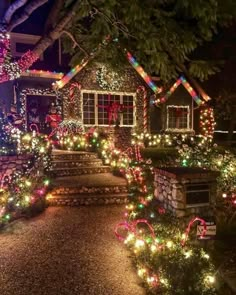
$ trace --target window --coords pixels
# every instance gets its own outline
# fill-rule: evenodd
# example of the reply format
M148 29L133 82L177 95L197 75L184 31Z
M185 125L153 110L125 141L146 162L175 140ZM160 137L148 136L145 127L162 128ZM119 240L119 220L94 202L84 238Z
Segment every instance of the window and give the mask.
M190 127L190 110L189 106L178 106L168 105L167 108L167 129L189 129Z
M204 183L204 184L199 183L197 184L191 184L187 185L186 190L186 206L188 207L192 207L205 205L209 204L210 200L209 191L209 185Z
M134 117L135 110L134 103L134 94L127 95L127 94L116 93L111 94L100 92L89 92L85 91L82 93L83 101L83 123L86 125L101 125L106 126L115 124L118 120L120 126L134 126L135 122Z
M39 40L41 36L26 34L16 33L12 32L14 33L10 33L11 39L11 50L13 57L20 57L26 52L29 50L31 50ZM40 60L43 60L43 54L40 56Z

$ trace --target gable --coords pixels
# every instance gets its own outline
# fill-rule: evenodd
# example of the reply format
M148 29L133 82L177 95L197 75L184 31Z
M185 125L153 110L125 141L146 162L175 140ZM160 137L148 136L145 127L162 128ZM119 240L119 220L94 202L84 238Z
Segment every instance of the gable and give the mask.
M136 92L138 87L142 86L146 88L146 84L136 72L130 67L125 67L118 72L108 68L105 64L97 63L91 63L85 67L72 79L80 84L82 89L97 91L116 92Z

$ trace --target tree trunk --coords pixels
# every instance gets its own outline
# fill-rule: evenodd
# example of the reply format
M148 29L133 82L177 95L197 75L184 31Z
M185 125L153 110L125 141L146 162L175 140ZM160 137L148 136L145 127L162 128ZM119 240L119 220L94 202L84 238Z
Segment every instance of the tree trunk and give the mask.
M72 8L68 13L56 26L51 32L44 37L41 38L32 51L33 53L38 55L39 56L56 40L59 38L62 33L63 30L66 26L72 19L75 14L74 10Z
M9 24L13 15L17 9L18 10L21 7L25 5L28 0L18 0L16 1L10 5L6 12L4 16L4 22L7 24Z
M49 1L47 0L36 0L29 2L29 4L26 4L26 6L23 11L20 15L14 15L12 20L10 22L8 26L7 25L7 30L8 32L12 31L15 27L22 23L29 18L29 17L37 8L41 6L47 2Z

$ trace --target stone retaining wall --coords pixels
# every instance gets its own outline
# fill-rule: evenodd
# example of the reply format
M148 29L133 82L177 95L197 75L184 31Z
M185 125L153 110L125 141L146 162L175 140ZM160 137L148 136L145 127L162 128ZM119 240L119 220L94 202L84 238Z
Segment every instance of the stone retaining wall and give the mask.
M155 192L155 197L163 204L164 208L174 213L175 216L180 217L195 215L204 216L213 216L213 208L215 203L216 187L216 182L217 172L209 171L198 168L170 167L169 168L155 169L155 176L154 180ZM209 202L204 204L199 203L193 204L187 204L186 199L186 195L189 186L195 186L196 184L196 188L200 186L204 186L209 188ZM201 198L204 192L198 192L199 198Z
M31 155L15 155L13 156L0 156L0 178L1 180L4 176L12 174L16 170L22 170L24 167L26 165L32 160L33 156Z

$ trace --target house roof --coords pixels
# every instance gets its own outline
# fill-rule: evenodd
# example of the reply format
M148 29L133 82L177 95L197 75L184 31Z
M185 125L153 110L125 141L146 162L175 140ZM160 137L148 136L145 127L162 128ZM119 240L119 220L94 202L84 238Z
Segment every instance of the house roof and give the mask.
M137 72L140 76L156 95L162 91L162 88L158 87L153 80L152 77L147 74L142 67L131 53L125 50L127 59L132 66ZM58 89L59 89L63 88L66 84L70 82L72 78L78 74L87 64L90 60L94 58L95 55L90 55L79 64L75 67L70 70L62 79L53 83L53 88Z
M182 84L184 87L192 97L194 101L195 101L197 105L201 105L210 100L210 97L202 90L200 94L197 94L197 93L184 76L181 76L172 86L168 91L166 91L162 92L160 96L154 101L154 105L155 104L165 103L175 90Z
M162 87L158 87L155 83L153 78L146 73L143 68L138 62L132 54L126 50L125 51L127 59L132 66L137 72L140 76L145 82L152 90L158 97L161 92L162 96L154 101L154 104L164 103L168 97L172 94L179 85L182 84L190 94L197 104L200 105L210 100L210 98L207 94L198 83L197 81L190 77L188 82L185 77L181 76L174 84L170 89L170 90L165 93ZM94 53L90 55L79 64L73 68L64 76L60 80L53 83L53 89L59 89L63 88L66 84L70 82L72 78L78 74L87 64L90 60L94 58L96 54ZM192 86L188 83L191 82ZM98 51L100 47L98 47Z

